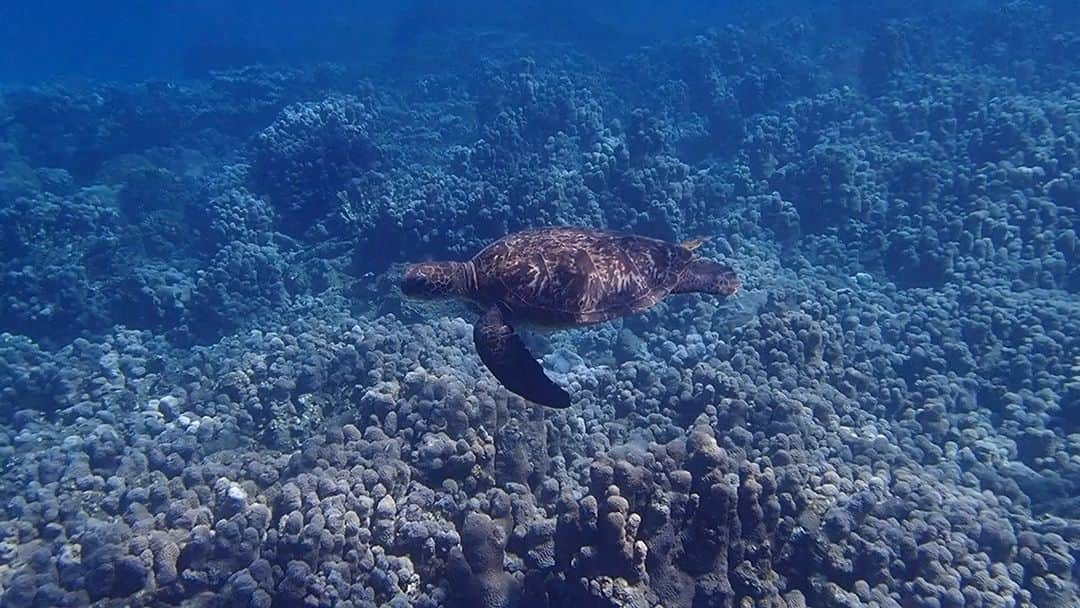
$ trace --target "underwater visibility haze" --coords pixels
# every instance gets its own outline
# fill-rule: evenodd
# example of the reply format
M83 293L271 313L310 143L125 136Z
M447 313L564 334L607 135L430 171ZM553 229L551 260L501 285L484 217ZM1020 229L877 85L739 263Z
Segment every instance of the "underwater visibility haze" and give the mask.
M1061 0L690 1L254 2L4 2L0 20L0 607L459 608L1077 608L1080 594L1080 3Z

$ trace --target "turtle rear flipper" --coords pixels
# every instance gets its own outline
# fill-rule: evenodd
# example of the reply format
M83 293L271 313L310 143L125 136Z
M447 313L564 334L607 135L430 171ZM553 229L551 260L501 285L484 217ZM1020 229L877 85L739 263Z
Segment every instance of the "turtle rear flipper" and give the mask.
M507 389L532 402L554 408L568 408L571 401L570 395L545 375L543 369L505 318L500 306L492 306L474 325L474 342L480 358L491 372Z
M678 283L671 293L706 293L727 296L734 294L741 287L741 283L734 271L730 266L712 260L700 259L691 262L684 271Z

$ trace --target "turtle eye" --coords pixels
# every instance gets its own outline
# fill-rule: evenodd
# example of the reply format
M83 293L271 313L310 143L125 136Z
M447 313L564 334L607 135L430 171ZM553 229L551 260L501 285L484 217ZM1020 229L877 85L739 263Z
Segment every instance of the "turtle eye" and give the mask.
M402 292L406 295L412 297L434 297L441 294L440 286L437 281L433 279L426 266L422 264L415 264L407 269L401 284ZM437 272L433 274L437 278Z
M401 289L406 295L415 297L424 295L425 290L425 285L429 283L423 274L421 269L416 266L411 266L406 271L401 284Z

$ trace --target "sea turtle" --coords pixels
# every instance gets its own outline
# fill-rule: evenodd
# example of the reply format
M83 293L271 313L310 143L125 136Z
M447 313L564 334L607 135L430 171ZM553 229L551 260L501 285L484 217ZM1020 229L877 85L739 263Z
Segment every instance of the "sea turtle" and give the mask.
M407 296L423 298L460 297L479 305L484 312L474 326L474 344L483 363L506 388L532 402L561 409L570 406L571 396L548 377L514 329L513 324L544 328L564 328L588 325L647 310L669 294L699 292L728 296L740 289L740 282L731 267L716 261L697 258L693 252L704 240L696 239L679 244L631 234L577 227L548 227L512 233L493 242L467 262L427 262L408 265L402 280L402 290Z

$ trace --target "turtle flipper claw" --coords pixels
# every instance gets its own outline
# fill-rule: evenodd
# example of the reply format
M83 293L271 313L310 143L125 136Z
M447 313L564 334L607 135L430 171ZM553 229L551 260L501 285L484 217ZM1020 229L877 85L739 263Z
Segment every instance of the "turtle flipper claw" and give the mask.
M487 368L507 389L532 402L554 408L565 408L570 406L571 400L570 395L551 380L506 319L500 306L496 305L487 310L474 326L474 340L477 351Z

